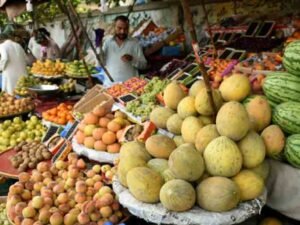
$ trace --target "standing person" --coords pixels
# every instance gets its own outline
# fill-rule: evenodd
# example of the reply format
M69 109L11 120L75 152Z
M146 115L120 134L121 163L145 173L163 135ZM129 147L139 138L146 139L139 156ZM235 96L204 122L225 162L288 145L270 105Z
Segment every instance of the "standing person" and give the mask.
M4 31L0 36L0 69L2 72L2 90L13 96L17 82L21 76L27 75L26 64L26 54L21 45L14 41L20 38L14 37L12 33L8 34Z
M37 30L34 30L32 33L31 37L28 44L28 48L32 54L34 58L39 59L43 58L42 57L41 52L41 45L40 45L36 42L35 37L37 34Z
M103 47L103 52L106 63L106 66L109 72L115 81L121 82L125 81L131 77L138 75L138 69L146 69L147 63L141 47L136 39L128 37L129 29L129 19L125 16L119 16L115 18L114 25L115 32L114 36L110 37L104 42Z
M40 46L41 44L41 49L40 58L36 58L39 60L43 59L48 59L55 60L61 58L61 55L60 50L58 46L54 40L50 37L50 33L44 28L40 28L36 31L35 36L35 40Z

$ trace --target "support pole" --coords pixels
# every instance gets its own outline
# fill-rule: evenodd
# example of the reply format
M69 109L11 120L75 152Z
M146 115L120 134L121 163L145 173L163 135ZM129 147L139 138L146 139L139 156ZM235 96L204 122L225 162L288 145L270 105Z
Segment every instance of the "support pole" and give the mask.
M106 76L110 79L111 82L114 82L114 80L107 69L106 68L100 57L97 53L96 49L93 44L89 37L87 32L81 20L81 19L75 9L71 1L70 0L68 1L68 5L70 9L70 10L74 16L77 20L79 25L82 30L85 37L87 39L90 46L96 57L99 64L100 64L104 71ZM102 55L102 50L100 47L100 52Z
M205 6L205 2L206 1L202 0L202 8L204 13L204 17L208 31L208 32L210 39L211 44L213 47L213 54L214 58L216 58L217 54L215 43L213 39L213 35L211 29L208 17L208 13Z
M86 62L84 58L84 57L81 46L80 45L80 41L76 31L75 26L69 13L67 8L66 7L60 0L56 0L57 3L62 12L66 14L69 20L71 27L71 29L76 41L76 47L79 54L79 57L82 61L85 69L88 75L88 82L89 82L88 86L94 86L93 81L91 77L91 75Z
M190 9L188 0L180 0L183 8L184 14L184 16L188 24L190 33L192 40L192 45L196 59L196 61L199 67L201 72L204 79L205 84L209 102L213 110L213 118L215 121L215 117L217 112L216 107L214 103L211 86L210 85L209 76L206 71L205 66L202 59L200 58L198 53L200 48L198 43L196 34Z

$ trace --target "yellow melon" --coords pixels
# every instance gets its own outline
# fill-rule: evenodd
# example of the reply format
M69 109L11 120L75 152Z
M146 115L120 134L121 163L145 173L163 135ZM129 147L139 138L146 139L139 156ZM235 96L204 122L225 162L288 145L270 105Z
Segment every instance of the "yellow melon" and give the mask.
M263 162L265 158L266 152L265 146L262 137L255 132L253 131L249 131L247 135L241 140L239 141L238 145L243 157L243 166L246 168L253 168L257 166Z
M120 155L119 157L121 160L126 158L129 157L136 157L143 159L144 161L148 161L152 158L150 154L147 151L144 143L139 142L135 141L131 141L131 142L124 143L121 147L120 151Z
M194 82L190 89L189 90L189 95L194 97L198 96L197 95L200 91L200 90L204 88L205 90L206 86L205 88L205 84L204 80L199 80L195 82Z
M165 182L167 182L171 180L176 179L175 175L174 175L170 169L169 168L165 170L162 174L163 177Z
M181 128L183 121L181 117L177 114L174 114L168 118L166 125L168 131L174 134L179 135L181 134Z
M242 171L232 178L232 179L238 186L240 190L240 197L241 201L245 201L254 199L258 197L263 193L264 189L264 182L262 178L263 177L261 177L255 173L249 170L242 170Z
M127 175L130 170L136 167L146 166L146 161L138 157L127 157L127 158L122 160L122 158L120 161L117 168L117 172L118 178L120 182L123 186L128 187L127 180Z
M168 108L162 107L156 107L155 110L154 108L150 114L150 121L154 123L156 127L165 129L166 127L167 121L175 112L172 110Z
M266 127L261 134L261 136L263 139L264 143L266 147L266 155L272 158L277 158L282 152L284 148L285 144L285 136L283 132L279 126L277 125L271 125L267 127Z
M212 124L204 127L199 130L196 136L195 142L195 146L198 151L202 154L209 143L216 138L220 136L217 130L216 125Z
M242 104L238 102L232 101L227 103L226 103L222 106L217 115L216 122L217 129L220 135L229 137L230 138L235 141L237 141L241 139L246 135L249 130L250 126L250 123L249 118L247 112Z
M266 160L265 159L262 163L255 167L251 169L250 170L252 171L263 178L263 179L265 182L268 177L270 170L270 166L268 161Z
M214 176L218 176L231 177L237 174L241 170L242 166L242 156L240 151L238 147L235 142L225 136L221 136L216 138L208 144L203 154L205 162L206 167L206 171L210 174Z
M202 122L196 117L191 116L186 118L185 118L182 124L181 131L182 136L185 142L188 143L195 143L196 136L198 132L203 126Z
M172 81L171 83L167 85L167 86L164 90L163 94L164 102L167 107L171 109L176 110L179 103L186 95L186 94L182 89L179 84L175 81Z
M244 99L250 94L251 90L251 85L249 80L247 76L238 74L234 74L222 82L219 88L220 91L222 96L225 101L240 101Z
M269 125L271 121L272 111L271 113L271 108L266 98L266 97L259 95L254 95L256 96L251 96L244 101L244 104L247 111L251 124L251 128L256 131L259 132L261 131Z
M149 160L147 164L148 167L153 170L157 172L162 175L165 170L168 169L168 161L165 159L154 158L154 159Z
M214 124L214 119L210 116L200 116L198 117L200 120L205 126L210 124Z
M168 159L172 151L176 149L177 146L176 145L173 139L170 138L166 136L157 134L159 135L154 135L148 138L146 142L146 148L150 155L154 156L152 157Z
M168 165L169 163L169 168L176 178L185 180L190 181L195 181L201 177L203 173L205 168L204 161L200 153L190 144L184 145L182 145L172 152L169 158Z
M177 112L179 116L183 119L187 118L185 117L193 116L197 115L197 112L195 106L195 97L191 96L188 96L184 98L179 102L177 109Z
M195 190L191 184L183 180L178 179L174 179L174 180L169 181L163 185L160 191L160 200L162 204L166 209L178 212L186 211L192 208L194 205L196 201L196 194Z
M204 209L209 211L218 212L223 212L228 211L236 207L240 200L240 192L238 187L233 181L228 178L222 177L209 177L201 182L197 187L197 201L199 206Z
M200 90L195 99L195 107L198 113L205 116L211 116L213 113L213 109L210 103L207 92L205 88L204 88ZM217 90L213 90L212 93L215 105L217 110L222 106L223 102L223 100L219 91Z
M159 201L159 196L160 190L164 183L164 181L160 174L146 167L136 167L128 172L127 177L127 181L129 190L134 197L138 200L147 203L155 203Z
M183 144L185 143L183 137L181 136L175 136L173 139L177 147L178 147Z

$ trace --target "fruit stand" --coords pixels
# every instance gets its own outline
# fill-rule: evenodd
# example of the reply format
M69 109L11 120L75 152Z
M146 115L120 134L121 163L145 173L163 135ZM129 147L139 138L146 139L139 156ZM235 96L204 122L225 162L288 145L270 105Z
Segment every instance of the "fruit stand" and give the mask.
M288 218L299 220L300 166L300 93L300 40L294 40L295 35L283 37L280 44L275 31L280 30L280 24L262 22L270 25L266 31L262 27L253 29L253 24L211 29L215 44L200 46L197 52L186 52L186 58L172 59L157 71L150 71L122 82L115 82L108 85L100 82L89 88L85 81L92 75L98 73L95 65L87 64L87 71L82 58L71 61L59 60L36 61L29 70L29 75L20 77L13 96L0 92L0 176L16 180L7 190L7 196L0 198L0 224L29 225L78 225L123 225L140 224L229 225L233 224L288 225L299 224ZM159 27L148 21L133 32L147 53L156 52L165 46L182 45L185 40L180 29ZM260 214L268 207L278 211L284 223L275 218L264 219ZM270 42L263 47L263 41ZM250 223L254 217L257 223ZM139 223L130 221L137 218Z

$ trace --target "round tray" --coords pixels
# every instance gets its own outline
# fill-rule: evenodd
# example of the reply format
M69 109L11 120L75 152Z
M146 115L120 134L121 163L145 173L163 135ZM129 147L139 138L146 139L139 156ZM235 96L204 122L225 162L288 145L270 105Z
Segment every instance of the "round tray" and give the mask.
M64 75L55 75L51 76L38 74L33 74L34 77L45 79L49 80L54 79L59 79L64 77Z
M228 212L220 213L206 211L196 206L190 210L185 212L175 212L169 211L160 203L155 204L151 204L143 203L134 198L131 194L128 189L121 185L116 177L113 181L113 189L116 194L121 205L129 210L130 213L149 222L156 224L169 224L192 225L227 225L240 223L253 216L260 213L261 209L265 205L266 201L267 191L265 191L263 195L256 199L238 204L238 207Z
M79 155L81 155L87 157L88 159L102 163L108 163L113 164L115 160L119 157L119 154L117 153L111 154L113 153L109 153L102 151L97 151L93 149L86 148L86 147L82 145L77 143L77 142L74 137L72 140L72 145L73 151Z
M31 110L15 114L10 115L6 115L0 116L0 119L6 119L18 116L20 116L28 114L34 111L34 109Z
M17 169L13 167L10 161L10 157L11 157L16 154L16 153L15 149L8 149L0 153L0 175L4 176L5 177L16 179L18 179L18 177L19 173ZM31 170L29 170L26 172L31 172ZM52 161L48 160L49 163L52 163L50 162Z
M29 87L28 86L28 90L34 92L38 94L52 94L56 93L60 91L59 87L56 85L35 85L37 86Z

